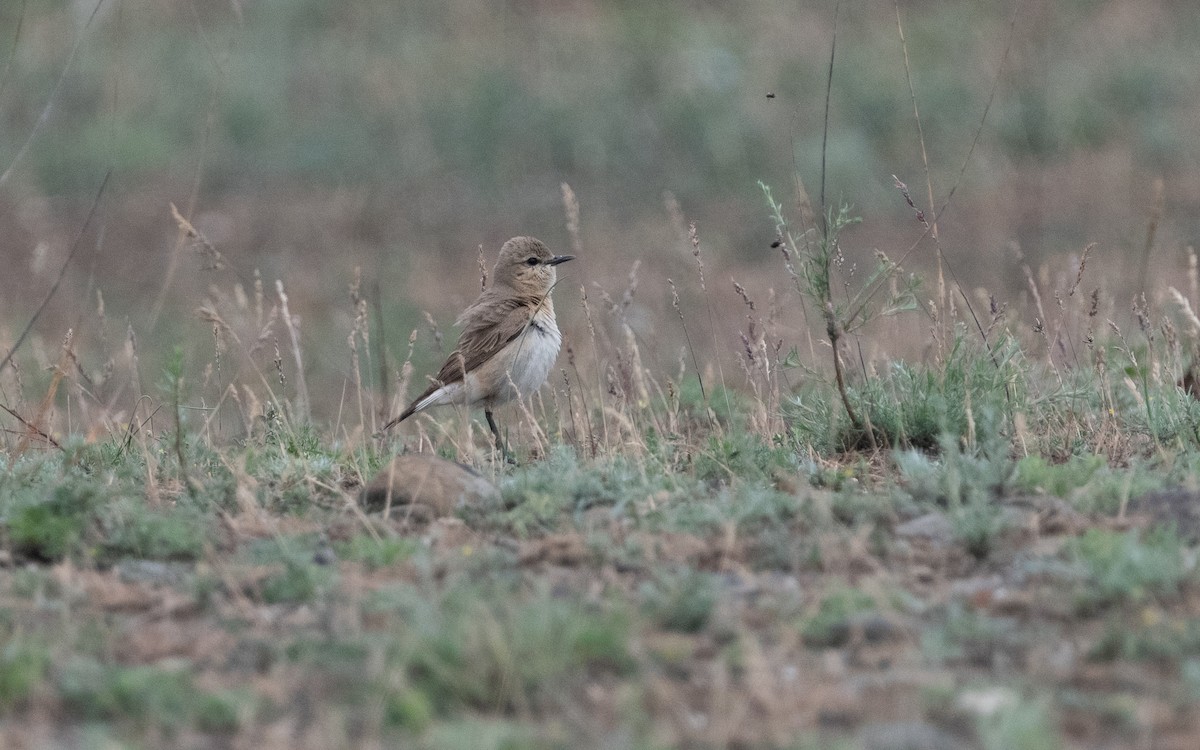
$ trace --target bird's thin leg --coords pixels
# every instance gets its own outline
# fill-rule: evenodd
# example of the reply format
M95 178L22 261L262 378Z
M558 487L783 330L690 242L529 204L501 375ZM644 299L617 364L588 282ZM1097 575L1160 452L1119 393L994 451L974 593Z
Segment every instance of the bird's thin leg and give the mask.
M490 429L494 437L497 451L504 457L505 461L511 464L516 464L515 460L507 450L505 446L491 410L485 410L485 416Z

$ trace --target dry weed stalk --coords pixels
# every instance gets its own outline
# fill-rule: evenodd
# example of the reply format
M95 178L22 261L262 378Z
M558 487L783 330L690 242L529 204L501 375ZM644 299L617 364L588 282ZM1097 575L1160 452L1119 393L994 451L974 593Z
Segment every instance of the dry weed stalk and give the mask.
M369 329L367 303L361 292L362 284L361 268L356 266L350 290L350 299L355 313L351 330L348 337L348 344L351 354L351 366L356 392L356 399L359 416L359 427L361 434L370 435L376 431L374 421L375 410L367 408L364 404L364 398L370 398L369 385L364 388L359 344L360 340L367 359L367 372L371 370ZM367 425L367 413L371 414L372 424Z
M743 348L742 366L755 397L754 401L759 408L750 418L752 429L767 434L779 433L780 425L770 415L780 413L778 381L778 369L772 367L773 362L777 363L778 347L773 357L767 346L765 327L760 319L756 318L756 307L745 288L738 281L732 280L734 289L748 309L746 316L747 326L745 331L740 332Z
M601 427L603 442L606 449L610 446L610 436L607 418L608 409L604 398L606 391L604 387L604 361L601 356L596 326L594 322L585 286L580 285L580 300L584 313L592 346L596 378L598 406L600 410ZM577 378L580 377L577 371Z
M296 410L301 421L309 421L311 416L309 395L305 379L303 361L300 343L300 321L298 317L290 314L288 306L288 299L281 280L276 280L276 290L280 303L281 314L289 336L296 371L295 375L297 392L296 399ZM278 355L278 344L276 344L277 364L282 382L283 373L281 359Z
M1159 177L1154 180L1152 188L1152 200L1148 209L1146 235L1139 269L1138 284L1135 293L1145 296L1148 270L1155 239L1159 225L1163 217L1165 208L1165 183L1163 178Z

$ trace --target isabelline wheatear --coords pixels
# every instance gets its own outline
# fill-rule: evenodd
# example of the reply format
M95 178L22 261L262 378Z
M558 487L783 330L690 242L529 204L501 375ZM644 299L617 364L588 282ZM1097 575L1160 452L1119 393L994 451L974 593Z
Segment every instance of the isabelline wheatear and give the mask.
M542 241L529 237L516 237L503 244L493 272L492 282L460 316L457 323L462 329L457 345L441 368L431 386L382 429L387 430L410 416L435 406L451 404L482 407L499 451L504 452L503 443L493 415L496 406L512 399L525 397L537 390L545 380L558 355L562 337L556 323L551 291L556 282L556 265L574 259L572 255L553 255Z

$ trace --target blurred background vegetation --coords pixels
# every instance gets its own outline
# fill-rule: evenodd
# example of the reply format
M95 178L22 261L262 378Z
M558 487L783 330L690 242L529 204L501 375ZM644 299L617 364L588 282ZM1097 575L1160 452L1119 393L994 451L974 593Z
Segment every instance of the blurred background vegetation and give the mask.
M731 275L762 300L773 288L782 306L790 297L758 179L787 197L796 175L818 196L826 78L836 3L540 0L410 2L297 0L7 0L0 5L0 166L1 340L7 348L53 281L107 171L113 175L66 283L38 327L34 352L53 349L71 326L96 367L130 330L150 360L178 341L203 342L211 327L193 314L213 288L249 287L258 268L270 294L279 278L302 320L311 380L335 399L347 372L346 339L355 313L348 290L358 268L380 291L391 361L402 358L409 332L421 326L415 357L420 372L441 355L420 314L427 310L444 329L477 290L476 253L481 244L489 259L507 236L533 233L557 248L570 247L560 185L568 182L580 200L584 257L570 268L557 296L568 336L583 336L578 287L595 283L616 294L639 259L638 330L667 363L675 362L680 333L672 326L668 277L683 287L685 310L736 309ZM1160 274L1175 273L1200 232L1200 17L1193 0L1064 0L1056 2L909 0L900 7L937 206L958 185L941 227L942 247L959 280L1008 302L1026 294L1022 263L1072 274L1070 256L1096 241L1093 280L1125 295L1156 204L1163 207L1153 255ZM892 181L897 174L924 203L925 173L893 4L842 2L831 99L826 195L849 203L864 222L842 239L851 265L878 249L899 258L923 233ZM191 252L178 253L173 202L225 257L227 269L208 270ZM698 228L710 281L701 291L684 229L668 208L673 199ZM935 271L934 250L927 241L904 265L926 277ZM736 322L698 335L736 343ZM186 353L198 367L213 358L198 342ZM979 127L997 75L999 82L987 121ZM97 290L104 296L105 318L96 317ZM960 180L959 172L978 131L978 142Z

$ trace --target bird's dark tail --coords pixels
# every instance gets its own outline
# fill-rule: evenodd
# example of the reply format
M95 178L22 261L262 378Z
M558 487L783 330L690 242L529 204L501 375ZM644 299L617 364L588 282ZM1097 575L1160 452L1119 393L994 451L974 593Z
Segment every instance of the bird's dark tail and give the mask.
M381 428L380 432L386 432L406 419L415 413L415 406L417 402L412 403L401 414L390 421Z
M386 432L418 411L418 406L441 386L436 383L432 385L416 398L405 408L401 414L387 423L378 433L381 434Z

